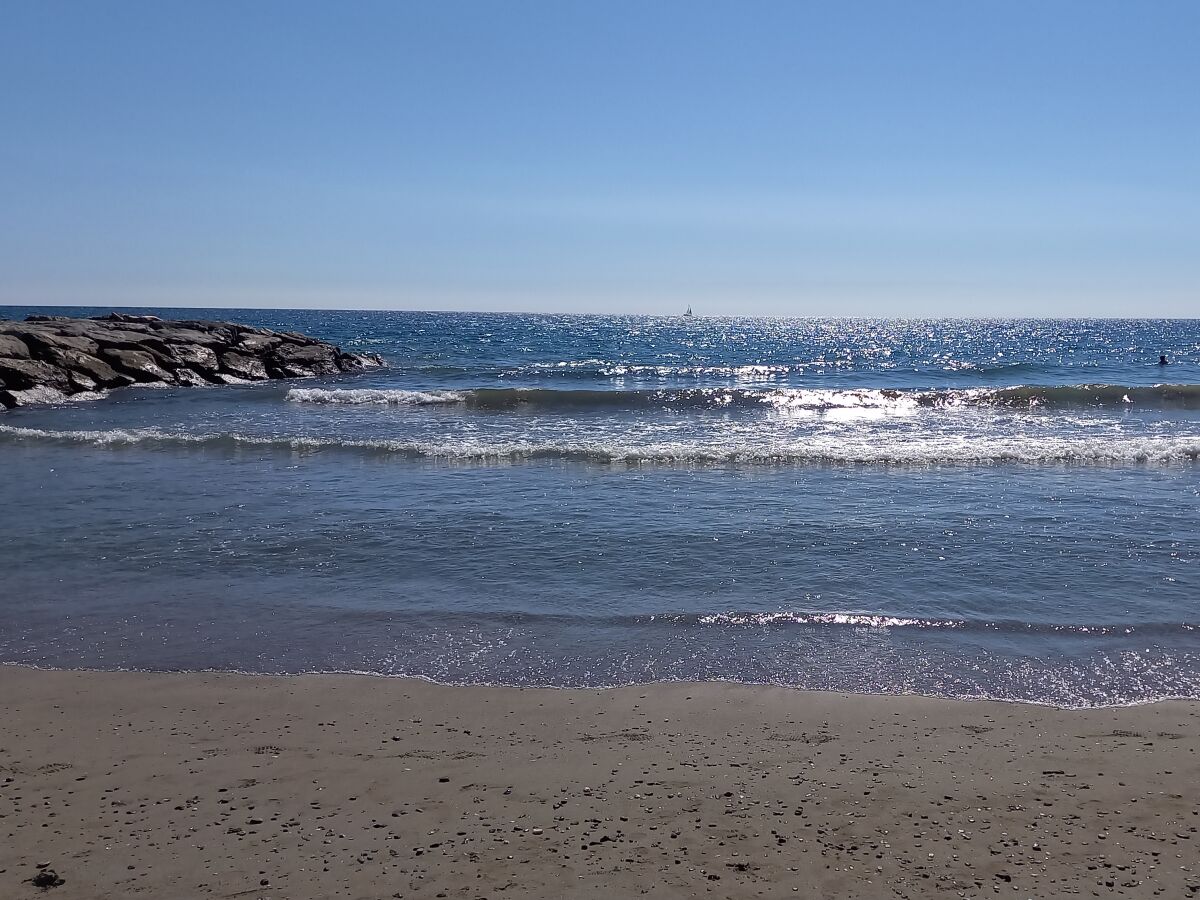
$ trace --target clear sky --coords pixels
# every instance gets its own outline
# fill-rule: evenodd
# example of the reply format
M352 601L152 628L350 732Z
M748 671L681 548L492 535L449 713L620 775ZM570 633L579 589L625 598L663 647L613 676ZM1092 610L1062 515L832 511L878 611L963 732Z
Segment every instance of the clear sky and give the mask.
M1200 315L1200 1L850 2L566 2L310 2L8 0L0 24L0 303L49 303L648 312L814 315Z

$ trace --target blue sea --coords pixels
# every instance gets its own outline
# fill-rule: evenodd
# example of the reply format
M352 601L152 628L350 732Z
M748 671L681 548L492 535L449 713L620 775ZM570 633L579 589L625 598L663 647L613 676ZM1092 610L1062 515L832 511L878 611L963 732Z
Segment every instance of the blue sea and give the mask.
M315 335L354 351L381 353L390 367L341 377L210 388L130 388L96 399L0 413L0 662L107 669L367 672L459 683L578 686L717 679L843 691L1002 699L1088 707L1200 696L1200 320L916 320L695 318L141 308L162 317L217 318ZM0 316L101 313L105 310L0 307Z

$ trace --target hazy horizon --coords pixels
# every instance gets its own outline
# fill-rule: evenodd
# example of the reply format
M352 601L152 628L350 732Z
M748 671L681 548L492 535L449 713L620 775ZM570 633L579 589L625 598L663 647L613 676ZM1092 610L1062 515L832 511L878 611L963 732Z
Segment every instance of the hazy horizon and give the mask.
M406 307L346 307L226 306L207 305L173 306L158 304L100 304L54 303L34 304L0 303L0 310L35 308L58 309L167 310L185 312L197 310L242 310L262 312L407 313L436 315L445 314L560 317L564 316L619 317L658 319L683 318L683 313L592 312L585 310L457 309ZM1066 320L1191 321L1200 320L1200 316L1114 315L1075 316L1071 315L1018 315L1006 316L959 314L937 315L861 315L849 313L837 315L770 313L710 313L692 310L696 319L780 319L930 321L1003 321L1008 320L1059 321Z
M14 6L0 40L0 110L7 136L0 148L0 304L676 314L689 306L708 315L915 317L1108 316L1177 317L1195 314L1200 284L1200 59L1190 44L1200 25L1200 6L1191 3L919 4L610 4L327 4L267 2L244 7L131 1L116 8L50 2Z

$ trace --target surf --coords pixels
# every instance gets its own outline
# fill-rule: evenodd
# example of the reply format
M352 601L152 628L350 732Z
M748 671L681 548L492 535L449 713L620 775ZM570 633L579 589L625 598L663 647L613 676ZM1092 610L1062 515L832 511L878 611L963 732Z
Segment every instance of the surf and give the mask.
M1144 386L1109 384L1052 385L1033 385L993 388L926 390L918 389L727 388L601 389L490 388L443 390L291 388L285 395L286 402L334 406L456 406L481 411L547 410L746 409L873 409L899 411L920 409L949 410L966 407L997 407L1015 409L1130 408L1200 410L1200 384L1163 384Z
M973 436L860 434L815 434L792 440L736 441L722 445L693 440L635 442L607 440L503 440L457 439L416 441L400 439L309 435L269 435L238 432L182 432L154 428L60 430L0 425L0 443L43 442L113 448L132 447L185 447L224 449L300 450L367 454L372 456L488 463L552 460L620 464L759 466L856 465L887 467L1044 464L1097 465L1164 465L1196 462L1200 457L1200 436L1164 436L1051 437L1040 435Z

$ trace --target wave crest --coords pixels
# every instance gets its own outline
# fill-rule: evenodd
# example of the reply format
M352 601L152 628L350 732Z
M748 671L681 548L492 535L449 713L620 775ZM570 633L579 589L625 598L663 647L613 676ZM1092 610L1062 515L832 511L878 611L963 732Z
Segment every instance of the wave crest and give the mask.
M843 613L805 613L778 611L757 613L722 613L702 615L697 619L700 625L766 625L783 624L844 626L878 628L906 627L943 628L961 627L968 623L961 620L935 620L886 615Z
M612 409L789 409L804 410L871 409L903 413L920 409L950 410L967 407L996 407L1020 409L1108 408L1200 409L1200 384L1164 384L1149 386L1089 384L919 391L891 389L707 388L624 390L513 388L481 388L470 390L322 389L293 387L285 397L290 402L335 405L387 405L410 406L455 405L477 410L502 411L525 409L564 410Z
M0 441L39 441L100 446L193 446L234 450L249 447L284 450L339 451L410 458L489 463L555 460L611 464L717 465L779 466L784 465L864 465L910 467L937 465L1056 464L1090 465L1169 464L1200 460L1200 436L1050 438L1017 435L944 438L934 434L922 439L869 435L855 439L840 434L816 436L778 443L735 443L712 445L685 441L620 444L614 441L488 441L470 440L415 441L314 436L270 436L223 432L186 433L156 429L52 430L0 425Z
M699 615L694 620L697 624L724 626L788 626L792 625L884 629L907 627L919 629L958 629L970 631L995 631L1009 633L1031 633L1091 636L1127 635L1137 633L1155 634L1190 633L1196 631L1196 625L1184 622L1075 623L1031 622L1005 620L920 618L885 614L835 612L798 612L781 610L766 612L730 612Z

